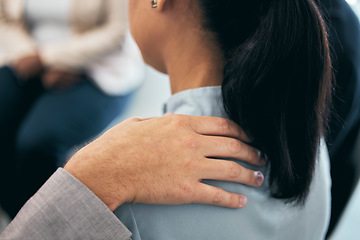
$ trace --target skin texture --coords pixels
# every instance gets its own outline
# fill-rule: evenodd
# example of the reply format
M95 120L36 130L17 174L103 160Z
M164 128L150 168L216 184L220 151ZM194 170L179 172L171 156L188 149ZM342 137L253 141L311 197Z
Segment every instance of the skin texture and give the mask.
M223 54L212 33L208 32L203 29L202 18L201 12L195 1L187 0L157 0L158 7L153 9L149 1L137 0L133 0L129 2L129 15L131 32L141 51L144 59L148 64L161 72L169 74L171 85L172 93L194 88L221 85L223 77L223 71L225 62Z
M76 177L98 196L110 209L114 210L124 203L168 204L173 205L191 203L197 203L210 204L233 208L240 208L245 206L247 202L246 197L238 194L226 192L221 189L201 183L203 179L221 180L241 183L256 187L260 186L263 182L262 174L245 168L231 161L216 160L209 157L232 158L245 161L255 165L263 166L266 162L261 156L257 150L250 147L243 142L249 140L240 128L232 122L224 119L212 117L197 117L178 115L170 115L165 117L142 120L135 118L123 122L111 129L102 136L75 154L65 167L67 171Z

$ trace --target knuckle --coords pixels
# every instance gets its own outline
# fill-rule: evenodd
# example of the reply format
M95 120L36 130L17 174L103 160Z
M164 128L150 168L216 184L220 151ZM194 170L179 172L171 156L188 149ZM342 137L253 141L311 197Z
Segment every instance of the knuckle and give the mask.
M190 198L195 195L193 194L195 193L192 186L190 184L182 183L181 185L180 183L179 189L181 193L181 195L185 195L187 197L185 198Z
M195 165L194 164L194 159L190 157L184 157L182 161L181 167L182 169L182 171L187 171L185 172L190 173L192 169L193 169Z
M234 153L240 152L242 150L242 146L241 142L235 139L231 139L229 142L229 147L231 152Z
M234 194L231 194L230 197L228 205L230 207L235 207L237 206L239 201L239 197Z
M241 172L241 166L234 162L230 164L230 169L229 174L230 178L236 178L240 176Z
M230 121L228 119L220 118L218 120L218 124L219 130L220 128L223 132L224 133L228 132L230 129Z
M212 195L209 195L209 192L202 190L203 191L196 192L198 199L200 199L203 201L200 203L205 203L205 201L207 202L206 200L212 197Z
M213 199L213 202L216 204L221 203L223 201L224 197L224 193L222 189L218 188L215 193L215 195Z
M193 149L197 149L199 147L200 143L198 138L193 135L191 135L184 137L183 142L183 143L186 148Z
M137 122L141 121L141 119L137 117L133 117L131 118L127 121L133 122Z
M169 118L171 122L171 124L175 126L176 127L184 127L188 121L188 116L180 115L170 115Z

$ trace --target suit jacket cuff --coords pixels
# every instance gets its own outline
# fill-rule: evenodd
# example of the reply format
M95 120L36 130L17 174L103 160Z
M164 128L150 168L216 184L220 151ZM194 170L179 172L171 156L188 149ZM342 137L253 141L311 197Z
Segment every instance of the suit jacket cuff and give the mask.
M13 221L1 235L1 239L100 239L129 240L131 236L130 232L110 210L99 198L84 185L69 173L60 167L53 175L31 199L25 205Z

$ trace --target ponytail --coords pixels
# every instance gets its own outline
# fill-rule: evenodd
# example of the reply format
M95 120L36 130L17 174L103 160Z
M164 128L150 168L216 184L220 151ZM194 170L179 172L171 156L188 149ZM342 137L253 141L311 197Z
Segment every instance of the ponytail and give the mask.
M312 179L321 138L325 135L329 110L331 90L331 69L327 36L322 18L313 0L222 0L200 0L200 5L206 19L205 26L215 34L227 60L222 87L223 100L225 109L230 118L242 127L253 140L252 144L264 151L268 156L271 168L270 173L270 182L273 197L303 204L307 196Z

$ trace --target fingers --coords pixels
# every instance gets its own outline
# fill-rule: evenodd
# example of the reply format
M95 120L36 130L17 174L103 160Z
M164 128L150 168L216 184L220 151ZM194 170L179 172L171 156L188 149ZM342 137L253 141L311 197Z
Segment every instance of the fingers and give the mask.
M267 161L266 157L258 150L252 147L245 143L233 138L207 136L203 136L202 139L205 139L201 142L203 145L203 152L206 157L221 158L230 158L240 160L256 166L264 166Z
M159 119L159 117L148 117L146 118L133 118L133 120L135 120L139 122L147 121L150 120ZM169 112L165 114L164 117L167 116L173 115L173 113Z
M211 117L193 117L195 116L189 118L191 118L191 125L194 131L195 131L200 134L204 135L219 136L224 136L229 137L236 138L245 142L251 142L251 140L246 134L238 125L231 121L223 118Z
M227 119L217 117L199 116L193 116L174 114L169 113L164 116L165 118L174 120L176 122L181 123L181 125L185 127L185 126L190 125L193 131L197 133L202 135L219 136L223 136L235 138L245 142L251 142L251 140L246 134L238 125L231 121Z
M205 145L204 152L206 157L225 158L230 158L239 160L258 166L264 166L266 163L266 159L260 151L250 146L243 142L233 138L204 136L203 138L208 138L202 143Z
M208 157L223 158L231 158L244 161L254 165L263 166L265 165L267 161L266 156L256 149L243 142L244 140L249 142L249 139L243 131L234 122L221 118L178 115L168 115L163 118L170 122L176 123L176 129L179 129L189 127L198 134L196 137L200 137L198 142L200 143L204 156ZM164 123L167 125L172 125L168 123ZM238 139L243 141L236 140Z
M44 86L45 87L49 89L52 89L50 88L61 90L66 89L70 87L75 84L78 79L76 74L73 73L60 70L52 69L53 70L49 70L45 73L44 73L42 81Z
M156 118L158 117L149 117L147 118L138 118L139 121L146 121L151 120Z
M196 196L195 194L193 203L196 203L213 205L231 208L242 208L246 206L247 202L247 200L245 196L238 194L224 191L223 189L201 183L202 184L199 184L196 190Z
M260 187L264 181L264 177L262 173L258 171L254 171L243 167L235 162L222 160L206 159L203 163L202 174L201 178L204 179L214 180L225 181L240 183L250 186L256 187Z

